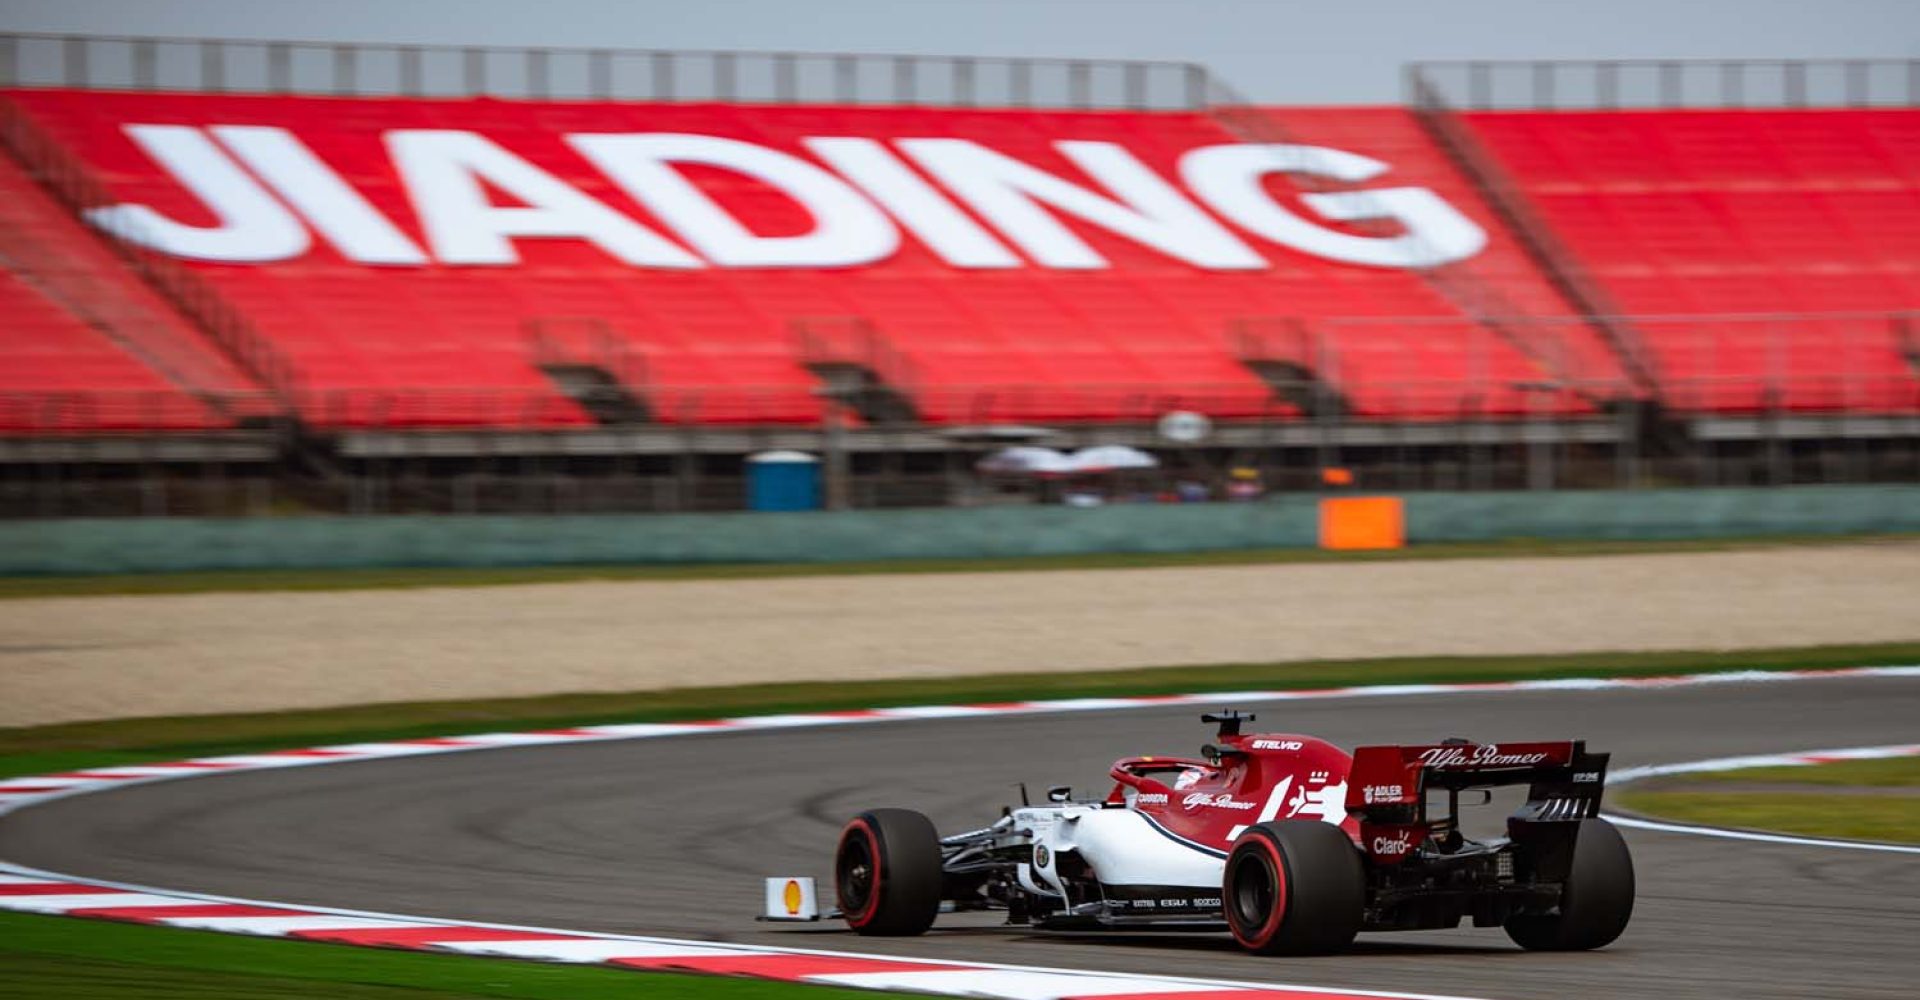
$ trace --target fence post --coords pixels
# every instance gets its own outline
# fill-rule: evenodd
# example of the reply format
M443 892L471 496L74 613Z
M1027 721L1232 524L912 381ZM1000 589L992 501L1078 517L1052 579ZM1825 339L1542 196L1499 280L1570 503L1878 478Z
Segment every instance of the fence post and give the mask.
M63 78L67 86L74 88L85 87L91 82L88 61L89 50L88 39L78 36L70 36L64 40L62 48Z
M337 95L356 95L360 93L358 78L358 50L356 46L345 44L339 44L332 47L333 89Z
M649 55L652 95L653 100L668 102L674 101L677 95L676 66L674 54L670 52L654 52Z
M608 100L612 95L611 70L611 54L605 50L593 50L588 56L589 96L601 100Z
M526 90L529 97L538 100L546 100L550 95L549 51L545 49L528 49L525 55Z
M774 55L775 85L775 98L782 103L791 103L799 101L796 59L795 54L782 52Z
M1072 108L1085 109L1092 106L1091 78L1091 68L1088 62L1077 60L1070 63L1068 69L1069 103Z
M142 89L154 89L156 85L156 59L155 42L151 39L141 39L132 43L132 59L133 67L132 78L135 86Z
M849 55L838 55L833 58L835 98L837 103L846 104L856 103L858 84L859 64L856 57Z
M895 103L909 105L917 104L917 68L912 56L896 56L892 58L894 78Z
M287 42L275 42L269 44L266 50L267 72L267 88L271 93L282 94L288 93L291 88L291 50Z
M486 54L483 49L468 47L462 51L462 67L464 90L467 94L485 94L485 83L486 71L485 60Z
M418 97L424 95L422 66L423 52L418 46L405 46L398 50L399 70L399 91L403 96Z

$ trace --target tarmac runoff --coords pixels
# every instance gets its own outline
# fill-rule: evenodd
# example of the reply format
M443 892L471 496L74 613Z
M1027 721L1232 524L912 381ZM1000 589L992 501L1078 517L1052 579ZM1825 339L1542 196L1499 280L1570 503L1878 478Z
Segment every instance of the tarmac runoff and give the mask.
M1618 787L1644 779L1687 774L1774 767L1813 766L1842 761L1920 756L1920 744L1893 745L1828 749L1785 754L1755 755L1632 768L1608 776L1608 787ZM1797 836L1745 829L1665 822L1634 814L1607 812L1602 816L1617 825L1632 828L1764 843L1900 854L1920 854L1920 846L1882 843L1867 841Z
M1389 989L1292 986L1247 979L1156 975L1139 971L1037 967L1025 964L964 962L948 957L801 949L763 944L612 934L416 916L171 890L10 865L0 880L0 908L107 918L222 931L555 961L605 963L627 968L699 971L924 993L1050 1000L1083 996L1169 996L1208 993L1324 998L1358 996L1429 997L1437 994ZM1006 705L916 706L862 712L753 717L685 723L606 726L538 733L501 733L200 759L176 763L108 768L0 782L0 813L34 806L54 810L58 801L99 793L188 778L494 750L616 743L703 734L710 736L848 726L864 723L1009 720L1028 715L1098 716L1118 711L1232 703L1450 699L1465 694L1583 695L1601 692L1709 689L1718 684L1752 688L1806 681L1894 680L1920 677L1920 666L1775 674L1742 674L1646 679L1567 680L1454 685L1409 685L1302 692L1259 691L1150 698L1108 698ZM1689 764L1627 768L1617 773L1626 780L1748 760L1756 767L1842 754L1920 750L1907 746L1716 759ZM1773 843L1826 847L1793 838Z

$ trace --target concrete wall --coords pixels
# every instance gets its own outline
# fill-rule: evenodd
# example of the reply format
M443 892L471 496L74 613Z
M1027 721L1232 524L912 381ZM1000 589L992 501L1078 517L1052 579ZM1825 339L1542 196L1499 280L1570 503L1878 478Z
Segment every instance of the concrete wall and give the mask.
M180 519L85 519L0 522L0 572L8 575L286 568L841 561L1313 546L1317 537L1316 497L1279 497L1254 504L1145 505L1098 508L1024 507L883 511L658 515ZM1513 493L1440 493L1407 495L1408 538L1414 543L1521 539L1658 539L1920 531L1920 486Z

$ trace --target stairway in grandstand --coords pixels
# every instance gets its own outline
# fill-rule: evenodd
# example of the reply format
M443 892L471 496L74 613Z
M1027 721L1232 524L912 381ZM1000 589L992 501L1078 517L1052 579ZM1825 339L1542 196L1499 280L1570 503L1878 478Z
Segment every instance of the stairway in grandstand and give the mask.
M1486 342L1488 332L1525 358L1535 375L1525 383L1534 387L1560 386L1566 397L1601 407L1647 393L1645 384L1632 377L1603 330L1581 317L1582 309L1564 293L1543 263L1515 251L1519 237L1479 196L1479 179L1433 133L1424 117L1393 108L1277 108L1252 106L1223 83L1212 81L1210 114L1228 132L1247 142L1300 144L1337 150L1361 150L1394 166L1388 177L1395 186L1415 185L1444 195L1451 204L1468 207L1496 242L1487 252L1413 271L1452 306L1442 315L1457 316L1461 322L1451 325L1467 343ZM1295 358L1250 362L1272 377L1295 377L1303 362ZM1393 221L1353 222L1354 230L1379 238L1400 235ZM1337 337L1365 350L1384 330L1375 324ZM1291 179L1299 190L1352 190L1306 174ZM1320 344L1323 363L1341 349L1338 343ZM1421 325L1426 338L1442 332L1431 324ZM1483 353L1492 349L1478 345L1470 349ZM1298 326L1298 316L1281 321Z
M8 154L0 151L0 313L5 315L6 336L0 336L0 432L51 432L143 429L172 430L226 428L273 412L257 387L62 205Z
M1917 412L1920 406L1911 313L1920 308L1920 111L1904 108L1816 110L1618 110L1583 112L1476 111L1461 116L1557 239L1624 313L1656 318L1634 323L1664 381L1671 406L1702 411Z

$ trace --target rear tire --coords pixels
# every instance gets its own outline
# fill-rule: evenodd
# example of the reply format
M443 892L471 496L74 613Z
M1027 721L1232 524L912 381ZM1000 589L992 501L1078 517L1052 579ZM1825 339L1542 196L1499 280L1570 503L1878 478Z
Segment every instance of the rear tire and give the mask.
M875 809L856 816L843 830L835 854L835 878L839 905L850 928L865 936L910 936L924 933L933 923L942 900L943 866L938 835L931 821L918 812L898 809Z
M1615 827L1602 819L1592 818L1581 821L1576 836L1574 854L1558 913L1546 915L1524 914L1511 917L1504 927L1512 940L1527 950L1552 951L1592 950L1605 946L1618 938L1629 922L1635 895L1634 873L1629 850Z
M1222 904L1235 940L1248 951L1265 955L1326 955L1347 948L1360 928L1365 890L1365 876L1360 854L1340 828L1318 821L1281 821L1254 825L1236 840L1227 860L1223 881Z

